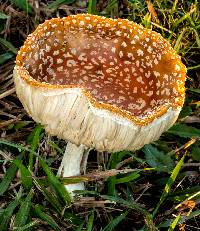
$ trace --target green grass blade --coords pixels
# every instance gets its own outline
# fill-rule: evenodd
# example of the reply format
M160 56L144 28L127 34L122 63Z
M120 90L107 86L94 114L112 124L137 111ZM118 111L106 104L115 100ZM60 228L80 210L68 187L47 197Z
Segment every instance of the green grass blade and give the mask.
M199 64L195 66L188 67L187 70L195 70L200 69L200 64Z
M173 221L170 226L168 230L169 231L173 231L177 225L179 220L180 220L180 213Z
M17 54L17 49L12 45L13 44L8 41L2 38L0 38L0 42L3 46L7 48L12 52L15 54Z
M56 192L60 199L61 198L64 202L66 204L70 204L71 202L71 198L69 194L65 188L64 186L53 173L45 162L45 161L40 158L34 151L21 145L10 142L4 140L0 140L0 144L4 144L9 146L17 148L20 150L28 151L29 152L39 157L39 160L42 167L46 174L47 174L49 182L52 187ZM3 188L3 185L2 186Z
M198 34L197 30L193 29L194 32L196 37L196 41L199 48L200 48L200 43L199 32Z
M61 4L70 4L75 2L75 0L56 0L54 1L48 5L49 10L50 9L54 9L58 8Z
M13 125L14 130L15 128L15 131L18 131L31 123L33 121L22 121L24 120L18 122L14 124Z
M94 222L94 211L91 211L88 221L86 231L92 231Z
M27 220L28 218L32 203L31 202L33 195L33 191L31 190L28 194L24 201L21 202L21 205L18 212L17 212L15 220L15 224L14 224L16 228L19 228L25 225L26 225Z
M13 147L18 149L18 151L26 151L35 155L36 156L40 157L37 153L26 147L22 145L18 144L8 141L4 140L5 139L0 139L0 144L7 145L5 146Z
M6 231L8 230L7 227L10 220L13 214L13 212L15 209L19 204L20 203L16 200L13 201L9 204L7 208L5 208L3 212L0 216L0 230L2 231Z
M195 186L184 190L180 190L175 192L170 193L169 198L168 196L168 200L170 200L177 203L181 203L183 201L188 199L186 198L193 196L193 194L195 194L199 192L200 192L200 186Z
M96 14L96 10L97 0L89 0L88 7L88 13L91 14Z
M33 13L33 9L32 7L28 2L28 0L9 0L9 1L20 9L26 12L31 14Z
M161 196L159 201L154 211L153 212L153 217L155 216L158 211L158 210L170 192L172 186L175 182L176 178L180 171L182 166L184 163L185 155L184 155L177 164L172 172L171 176L170 177L167 182L166 187L165 185L164 191Z
M196 137L200 137L200 129L194 128L194 127L183 124L177 124L175 125L166 132L168 133L180 136L180 137L191 138Z
M125 211L127 212L123 213L119 216L114 219L110 222L109 223L102 231L114 231L116 226L124 219L126 219L124 218L128 215L129 211Z
M192 146L191 151L191 155L193 160L200 162L200 141L198 141Z
M173 25L173 28L175 28L181 23L185 20L188 19L189 16L190 18L191 12L187 12L185 15L178 19L177 19Z
M118 179L115 180L115 184L125 183L136 180L136 179L140 177L140 173L139 175L138 172L135 172L128 174L128 176L122 177Z
M178 224L182 224L189 220L194 218L197 217L197 219L200 215L200 210L197 210L193 212L188 216L184 216L180 217L179 222L178 220ZM168 220L162 223L157 226L159 228L164 228L168 227L172 224L173 220L174 219L168 219Z
M77 216L69 212L65 211L64 216L67 221L75 226L79 226L83 224L85 222Z
M5 14L1 12L0 13L0 19L6 19L10 17L10 16Z
M32 187L32 177L30 171L22 164L20 160L16 159L12 162L19 168L22 182L23 187L28 191L30 191L30 190Z
M148 227L150 227L155 230L157 230L153 223L152 216L148 211L143 208L142 207L141 205L136 202L132 200L130 201L115 197L111 196L103 195L98 195L104 199L121 204L126 207L132 209L136 210L138 212L144 216Z
M108 15L113 9L117 7L118 1L116 0L109 0L108 4L105 10L106 13L107 11Z
M115 176L113 177L109 177L107 181L108 190L107 194L110 196L115 196L116 192L115 188L116 182L116 177Z
M30 135L28 136L27 140L28 144L32 145L31 146L31 150L35 151L37 148L39 144L42 137L43 132L44 130L43 128L39 123L32 131Z
M53 148L53 150L61 154L62 155L64 155L64 153L62 149L60 148L58 144L53 141L50 141L48 142L51 148Z
M13 58L14 54L11 52L7 52L5 53L0 55L0 65L1 65L10 59Z
M122 159L126 156L132 156L131 152L127 151L122 151L120 152L112 153L110 156L107 166L108 169L112 169L116 168L117 164L121 161L122 161Z
M171 10L171 13L173 13L176 9L178 1L179 0L175 0L173 4L173 6Z
M196 89L191 88L187 89L192 92L194 92L200 94L200 89ZM199 67L200 67L200 66L199 65Z
M83 231L85 229L83 229L85 221L84 221L75 229L73 230L76 231Z
M159 171L162 172L162 171L166 172L170 172L173 168L174 167L174 163L170 156L169 155L165 155L164 153L160 151L155 147L153 145L149 144L150 145L145 145L142 149L143 153L144 151L146 161L151 167L155 168Z
M191 115L192 113L192 108L189 106L184 106L181 111L179 117L181 119Z
M183 29L181 33L179 35L174 46L174 50L178 53L181 45L181 42L186 31L186 29Z
M30 222L24 226L20 228L17 229L17 231L26 231L30 228L35 226L41 222L39 220L35 220L31 222Z
M48 222L46 223L50 226L55 230L58 231L60 230L59 226L52 217L47 214L46 213L42 211L42 206L38 205L36 205L35 207L34 205L34 210L38 218L39 218L43 221Z
M7 170L3 178L3 179L0 184L0 196L1 196L5 193L9 186L11 182L14 178L18 169L18 168L13 162ZM20 154L20 155L16 157L16 161L18 158L18 160L22 159L23 154Z
M43 130L44 130L42 126L41 125L37 125L33 130L29 136L28 136L27 140L28 144L32 145L31 146L31 150L35 151L37 148L39 144L43 134ZM30 152L29 159L29 167L30 171L32 171L33 165L33 160L34 155L31 153Z
M71 199L70 195L67 191L64 186L53 173L49 167L45 162L44 160L40 159L39 161L41 166L47 175L48 179L49 182L52 187L55 191L59 197L59 198L63 199L63 200L65 204L69 204L71 203Z
M48 191L42 184L39 180L34 179L33 181L36 186L41 192L44 196L45 198L52 206L56 211L56 212L60 214L63 208L63 207L60 203L57 197L53 193Z

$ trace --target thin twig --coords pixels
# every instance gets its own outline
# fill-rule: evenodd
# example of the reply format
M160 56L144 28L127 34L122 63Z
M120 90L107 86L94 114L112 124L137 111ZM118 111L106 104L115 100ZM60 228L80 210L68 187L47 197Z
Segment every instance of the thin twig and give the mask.
M140 195L136 198L135 202L139 202L138 201L144 194L144 193L153 185L148 183L143 190Z

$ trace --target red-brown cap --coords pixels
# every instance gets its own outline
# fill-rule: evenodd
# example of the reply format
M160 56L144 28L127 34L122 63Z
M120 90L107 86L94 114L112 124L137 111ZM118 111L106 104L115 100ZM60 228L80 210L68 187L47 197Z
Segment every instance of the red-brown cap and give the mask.
M38 87L44 89L60 89L78 88L86 98L90 106L99 110L103 110L127 120L136 125L143 126L148 125L168 112L169 109L180 110L184 102L186 69L180 58L165 39L159 34L130 21L122 19L115 20L87 14L69 16L65 18L59 18L48 20L42 24L29 36L18 54L16 61L16 68L20 77L29 85L35 88Z

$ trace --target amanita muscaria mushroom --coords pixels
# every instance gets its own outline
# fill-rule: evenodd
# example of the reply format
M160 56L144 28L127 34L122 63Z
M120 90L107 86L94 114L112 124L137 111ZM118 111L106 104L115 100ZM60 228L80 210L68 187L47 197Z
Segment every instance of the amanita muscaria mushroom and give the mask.
M100 151L114 152L124 150L135 150L150 142L158 139L162 133L168 129L176 121L184 101L185 91L184 85L186 74L186 69L180 58L165 39L159 34L130 21L122 19L115 20L87 14L82 14L48 20L39 26L27 39L18 53L14 73L17 94L27 112L37 122L42 124L48 133L68 141L68 145L59 170L59 175L66 177L80 174L80 167L84 151L93 148ZM69 191L83 188L83 184L66 185Z

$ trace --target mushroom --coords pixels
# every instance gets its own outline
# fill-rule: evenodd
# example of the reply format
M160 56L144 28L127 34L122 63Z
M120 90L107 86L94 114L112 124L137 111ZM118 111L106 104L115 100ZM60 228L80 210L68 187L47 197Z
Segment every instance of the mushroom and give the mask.
M43 125L47 133L63 139L68 142L58 175L64 177L79 175L81 170L86 168L87 156L89 149L95 149L101 151L115 152L125 150L134 151L151 142L158 139L163 132L173 125L177 118L184 102L186 69L180 58L165 39L158 33L125 19L113 19L87 14L80 14L61 18L56 18L49 20L38 26L34 32L30 34L18 53L14 70L14 78L17 94L28 114L37 122ZM65 187L71 192L76 189L84 189L84 184L70 184Z

